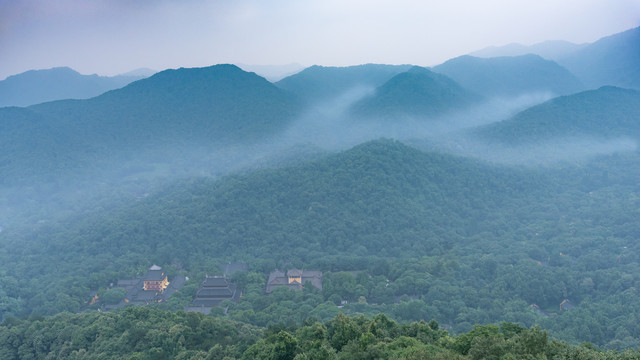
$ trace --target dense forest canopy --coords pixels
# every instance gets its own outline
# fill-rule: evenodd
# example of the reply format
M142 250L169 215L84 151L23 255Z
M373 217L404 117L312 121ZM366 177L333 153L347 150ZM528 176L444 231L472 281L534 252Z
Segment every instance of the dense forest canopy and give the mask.
M457 331L469 331L473 324L508 320L530 325L543 324L553 335L571 341L587 341L616 348L636 345L637 327L633 319L640 310L626 300L638 281L635 235L639 230L634 214L638 199L636 154L606 158L585 166L550 169L515 169L437 153L425 153L392 140L378 140L310 163L233 176L217 181L205 178L181 181L118 211L105 211L71 226L67 223L41 224L38 229L19 234L4 232L6 242L15 239L3 254L6 284L4 316L34 312L46 314L81 310L90 290L108 287L109 283L141 272L150 263L179 264L195 278L181 297L174 300L173 308L186 305L200 282L197 274L214 273L219 260L245 260L253 271L239 305L230 304L229 316L264 327L282 321L298 323L309 310L323 320L335 315L341 300L355 302L353 311L373 314L383 312L401 320L435 319ZM307 311L280 302L271 294L263 301L265 274L284 263L325 271L323 291L299 302ZM578 308L559 314L559 304L567 298ZM557 317L540 315L532 311L532 303ZM580 326L587 319L595 319L588 328ZM358 277L344 271L362 271ZM57 272L46 270L55 265Z
M400 324L381 314L370 318L339 315L322 324L310 316L298 326L276 326L262 329L234 321L206 316L199 313L169 312L143 308L130 308L118 313L96 313L73 315L66 313L47 318L33 316L28 319L6 321L0 324L0 355L4 359L46 359L50 358L85 359L125 358L132 359L372 359L510 359L531 358L624 360L637 358L640 354L630 350L622 352L600 351L587 344L575 346L549 339L548 334L538 327L526 328L517 324L504 322L499 325L476 326L469 332L453 337L435 321Z

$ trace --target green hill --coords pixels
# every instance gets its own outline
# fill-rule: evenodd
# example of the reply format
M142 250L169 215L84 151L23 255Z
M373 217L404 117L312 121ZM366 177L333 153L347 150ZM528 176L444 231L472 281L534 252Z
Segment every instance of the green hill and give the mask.
M520 170L497 167L450 155L422 152L389 139L362 144L352 149L300 166L259 171L218 181L204 178L181 181L123 208L102 211L82 220L37 224L27 231L9 230L0 233L0 274L5 285L0 293L3 315L50 314L65 310L75 312L83 308L90 289L103 289L118 279L130 277L154 263L174 269L179 265L194 279L216 268L219 262L242 259L254 272L242 281L252 283L240 303L229 308L229 317L262 326L290 321L295 322L311 313L325 320L335 315L341 298L355 303L344 311L372 314L383 312L404 321L434 318L460 332L471 331L472 324L512 320L530 326L540 323L561 338L572 341L589 341L613 347L637 346L624 334L637 334L633 326L640 307L626 300L633 286L638 267L636 235L640 229L634 215L638 176L637 155L617 156L584 166L547 170ZM263 296L265 274L281 263L325 271L323 291L305 306L298 306L312 295L285 295ZM578 308L549 319L535 314L528 305L533 303L551 313L568 297ZM168 306L175 309L190 301L187 290ZM365 271L358 277L342 270ZM198 279L187 287L196 291ZM371 304L357 303L361 295Z
M637 135L640 131L640 92L633 90L610 87L603 87L597 90L591 90L572 95L555 98L544 103L527 109L507 120L486 126L476 132L485 138L494 139L502 142L515 144L522 143L531 143L562 138L575 138L587 136L594 138L610 138L629 137L637 139Z
M388 119L407 118L426 118L438 116L452 111L466 108L479 101L480 97L463 88L454 81L446 76L435 73L425 68L414 67L407 71L397 75L376 89L374 94L364 98L352 105L351 111L355 116L363 118L384 118Z
M103 246L115 255L135 248L137 253L155 253L159 246L171 250L163 255L180 258L186 264L191 254L266 256L274 259L295 256L310 260L315 252L338 254L355 250L364 245L366 254L386 253L398 256L418 248L427 253L440 254L468 231L460 227L449 241L440 238L451 224L468 222L463 216L485 211L487 206L495 206L501 201L512 201L502 194L517 193L517 186L513 190L505 179L517 174L494 170L474 161L438 153L424 153L395 141L382 140L363 144L345 152L306 164L282 169L264 170L219 181L204 178L177 183L130 209L130 213L114 223L100 219L98 223L86 225L101 233L97 238L85 239L75 245L90 252ZM482 188L482 195L477 200L478 209L469 208L470 202L474 204L478 188ZM291 242L297 243L286 253L281 252L282 246ZM388 248L390 236L401 239ZM135 218L142 222L131 223L121 220ZM144 233L133 228L144 223ZM65 247L75 246L67 238Z
M44 70L33 70L8 77L0 82L0 107L11 106L27 106L50 101L66 99L85 99L97 96L107 91L120 88L132 82L147 77L139 75L124 75L109 77L95 75L82 75L66 66Z
M544 59L536 55L526 55L510 57L482 58L466 55L452 59L440 65L434 67L432 71L448 76L465 88L488 97L497 96L514 96L537 92L549 92L559 95L571 94L582 90L583 86L577 78L564 68L552 61Z
M217 65L205 68L166 70L146 79L133 83L126 87L83 102L49 103L31 107L36 111L48 116L59 118L78 127L85 126L90 129L101 132L103 136L112 135L131 142L150 141L161 143L168 141L195 141L218 142L230 139L258 139L286 126L295 114L297 105L290 95L280 90L264 79L252 73L248 73L233 65ZM85 114L93 114L88 120Z
M160 264L180 263L187 268L201 268L213 259L229 258L264 259L267 263L282 260L311 263L351 254L386 257L441 256L470 241L466 238L476 232L491 231L480 219L513 201L507 194L519 195L522 184L529 182L515 173L493 170L475 162L446 155L422 152L393 141L386 140L363 144L348 151L303 165L288 168L260 171L219 181L204 178L179 182L150 197L140 200L129 208L102 213L69 226L67 222L37 225L37 231L18 234L7 231L0 233L0 241L3 245L1 272L20 285L7 291L7 295L24 303L19 307L29 312L52 313L62 310L77 311L90 288L102 287L116 280L116 274L125 274L150 262ZM50 284L35 297L36 284ZM60 307L53 300L64 295L68 300ZM57 268L56 272L42 271L47 267Z
M316 65L305 69L296 74L292 75L281 80L276 83L277 86L295 94L308 103L313 104L331 99L355 88L377 87L396 75L409 69L411 65L394 65L367 64L363 65L344 67L325 67Z
M0 142L6 144L0 156L0 172L12 175L1 178L4 183L21 183L70 175L77 176L76 171L99 169L144 157L164 160L173 159L184 162L180 153L197 148L211 150L224 145L250 144L263 140L285 128L295 117L300 108L292 96L255 74L245 72L232 65L217 65L206 68L167 70L119 89L88 100L69 100L39 104L25 109L9 108L0 109L0 125L4 130L0 135Z

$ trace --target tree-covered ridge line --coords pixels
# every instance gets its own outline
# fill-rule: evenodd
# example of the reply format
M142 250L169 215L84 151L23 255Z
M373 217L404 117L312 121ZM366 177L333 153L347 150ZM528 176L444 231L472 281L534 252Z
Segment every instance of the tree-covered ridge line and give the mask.
M598 89L585 91L575 94L557 97L546 102L529 108L504 121L491 124L472 130L477 134L486 139L496 140L510 144L536 143L562 139L569 141L586 137L600 139L631 138L637 140L640 127L640 92L636 90L626 89L609 86L605 86Z
M109 171L101 171L104 167L122 170L123 166L144 166L150 163L168 162L178 169L180 162L191 161L198 157L190 153L196 152L200 157L215 157L209 153L231 145L239 146L255 144L283 131L300 114L301 104L294 96L255 74L245 72L233 65L218 65L204 68L167 70L88 100L63 100L39 104L24 108L0 108L0 141L3 146L0 155L0 169L5 175L0 180L2 186L26 185L73 180L88 173L102 177L108 176Z
M144 78L151 75L154 71L145 71L145 73L116 75L111 77L94 75L81 75L76 71L67 67L57 67L52 69L32 70L10 76L0 82L0 107L17 106L26 106L51 101L66 99L85 99L99 95L107 91L120 88L130 83Z
M640 330L635 319L640 313L637 301L629 301L639 281L636 235L639 231L636 219L639 173L637 155L612 156L580 166L568 166L554 170L512 169L439 153L425 153L388 139L364 144L342 153L297 166L252 172L219 180L200 178L180 181L125 208L103 211L74 223L45 223L24 234L0 232L3 287L0 291L2 317L82 311L91 290L105 291L109 284L139 275L155 262L176 274L180 264L192 280L167 306L178 310L189 304L205 274L215 275L221 261L245 261L251 270L240 303L229 306L230 317L264 327L282 321L300 324L304 314L312 311L323 321L334 316L342 299L350 302L346 310L374 315L383 312L401 322L432 318L460 333L469 331L473 325L508 321L530 326L541 324L557 338L577 343L585 340L607 348L637 347ZM323 293L286 295L290 302L277 296L264 296L266 274L284 263L325 272ZM536 304L548 313L556 312L563 299L569 299L578 308L547 319L534 314L529 305Z
M372 317L339 315L324 323L317 322L313 317L306 318L300 325L260 328L219 317L206 316L195 312L171 312L135 306L118 312L73 314L64 313L49 317L34 316L20 320L13 318L0 323L0 356L3 360L48 359L182 359L279 359L283 360L324 359L564 359L591 359L616 360L637 359L640 354L636 349L620 352L599 350L589 344L576 346L550 339L545 331L537 327L529 328L505 322L500 325L475 326L471 331L455 336L442 329L435 320L400 324L381 314Z
M506 56L483 58L465 55L448 60L442 64L433 67L433 71L449 76L462 86L470 90L488 97L493 96L510 96L540 92L548 92L558 95L565 95L585 90L584 85L571 73L566 69L553 61L544 59L536 55L528 54L517 56Z
M416 66L406 71L394 76L375 90L374 94L365 97L353 104L350 110L353 115L368 122L379 119L391 122L395 122L410 118L416 118L424 121L431 120L447 113L460 110L480 103L482 96L465 89L449 77L421 67Z

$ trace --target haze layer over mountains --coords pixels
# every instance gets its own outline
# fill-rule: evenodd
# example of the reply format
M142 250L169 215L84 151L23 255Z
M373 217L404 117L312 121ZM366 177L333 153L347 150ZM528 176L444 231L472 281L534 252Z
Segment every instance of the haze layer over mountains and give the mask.
M312 66L274 82L230 64L166 70L153 74L108 78L81 75L67 68L27 72L0 81L0 143L0 318L93 309L85 297L154 264L196 274L197 282L224 261L245 261L252 274L240 280L248 293L260 288L263 274L281 265L319 269L353 284L329 286L314 295L320 300L302 307L254 294L227 308L231 318L262 327L286 320L297 323L310 314L327 321L343 300L354 305L343 310L369 314L384 312L403 322L434 318L456 332L470 331L474 323L518 322L528 326L543 324L555 336L573 342L590 341L609 348L639 347L637 287L640 283L638 211L640 164L637 146L640 132L640 27L584 45L557 42L529 47L496 48L455 58L433 67L369 64L341 67ZM549 312L568 298L578 310L543 317L532 305ZM168 306L175 311L191 300L187 290Z

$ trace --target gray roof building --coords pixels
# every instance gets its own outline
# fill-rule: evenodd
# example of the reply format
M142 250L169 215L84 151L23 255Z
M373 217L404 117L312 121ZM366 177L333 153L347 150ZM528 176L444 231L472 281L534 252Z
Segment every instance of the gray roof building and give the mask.
M183 287L185 281L184 277L178 276L173 279L171 283L168 280L167 275L158 265L154 265L149 268L147 272L142 278L134 279L128 279L118 280L117 287L124 288L127 292L123 301L116 305L107 305L104 309L110 309L124 306L128 304L145 304L165 302L177 291Z
M207 276L203 281L190 307L185 308L185 311L198 311L207 314L210 312L211 308L218 306L225 300L229 300L237 302L241 294L237 289L237 285L230 283L226 277L216 276L211 277Z
M292 268L285 273L279 270L276 270L270 273L266 288L266 293L271 293L276 287L286 287L295 290L301 290L307 281L317 289L322 290L322 272L313 270L303 270Z

